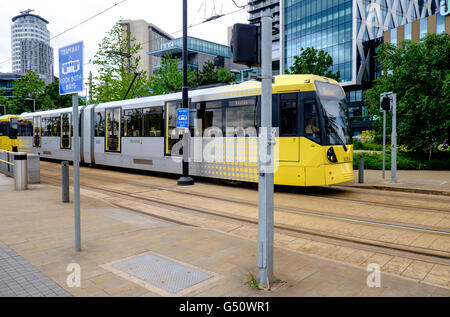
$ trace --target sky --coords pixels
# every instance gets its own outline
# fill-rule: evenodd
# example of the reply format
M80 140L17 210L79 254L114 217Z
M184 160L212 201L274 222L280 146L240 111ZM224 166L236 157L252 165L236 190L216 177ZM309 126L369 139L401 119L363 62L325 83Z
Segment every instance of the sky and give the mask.
M175 37L182 37L182 0L126 0L121 4L122 0L79 0L75 1L47 0L0 0L0 72L11 72L11 27L13 23L11 19L22 11L28 9L35 9L32 13L40 16L49 21L48 28L51 38L114 5L114 7L89 21L52 40L50 44L54 50L54 65L55 75L58 76L58 49L80 41L84 41L84 77L88 76L90 69L95 73L95 68L87 63L93 57L98 49L98 45L119 19L144 20L155 25ZM218 19L188 29L188 35L227 45L227 28L235 23L247 23L247 15L246 10L239 10L231 0L188 0L188 25L197 24L216 14L225 14L235 12ZM234 0L239 5L246 5L248 0Z

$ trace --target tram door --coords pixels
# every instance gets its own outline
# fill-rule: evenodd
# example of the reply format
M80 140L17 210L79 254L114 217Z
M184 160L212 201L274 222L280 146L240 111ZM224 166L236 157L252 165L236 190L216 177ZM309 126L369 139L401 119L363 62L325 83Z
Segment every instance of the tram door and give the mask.
M33 117L33 147L41 147L41 138L42 134L41 123L41 117Z
M65 114L61 114L60 120L61 122L60 144L60 148L63 149L71 149L71 130L72 132L71 123L71 116L70 112Z
M166 128L166 132L165 139L166 137L165 149L165 153L167 156L171 156L171 152L173 147L178 140L179 142L179 138L176 134L177 130L176 131L177 117L177 109L180 108L182 104L181 101L172 101L166 103L166 114L165 118Z
M113 108L111 109L106 109L106 129L105 152L121 152L121 108Z

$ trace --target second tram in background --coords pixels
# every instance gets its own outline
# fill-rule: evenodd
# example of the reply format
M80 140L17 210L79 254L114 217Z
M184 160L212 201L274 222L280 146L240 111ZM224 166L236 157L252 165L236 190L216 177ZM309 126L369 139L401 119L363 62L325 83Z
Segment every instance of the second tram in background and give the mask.
M280 128L277 140L278 168L275 174L275 185L311 186L330 185L353 180L353 147L350 141L347 103L342 87L334 80L312 75L282 75L276 77L273 86L273 126ZM182 163L172 158L172 149L178 140L176 133L176 110L182 107L180 92L164 95L80 107L80 125L81 147L80 160L85 163L180 174ZM238 84L190 91L190 118L191 142L200 140L204 145L211 140L203 135L211 127L222 129L224 136L227 127L254 128L256 132L260 123L261 83L255 80ZM63 160L72 160L72 108L21 114L20 120L33 123L33 135L19 135L19 147L27 152L36 153L42 157ZM220 159L212 162L191 162L189 175L239 181L258 182L257 142L247 142L247 138L236 137L224 137L223 147L219 150ZM234 142L233 152L228 150L227 142ZM203 126L195 126L199 119Z

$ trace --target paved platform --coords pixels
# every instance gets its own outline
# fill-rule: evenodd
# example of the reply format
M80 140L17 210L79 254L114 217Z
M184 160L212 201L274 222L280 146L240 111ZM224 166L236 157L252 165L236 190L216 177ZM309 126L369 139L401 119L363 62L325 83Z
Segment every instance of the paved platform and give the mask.
M397 183L395 184L391 183L391 175L389 170L386 170L385 179L382 179L382 170L364 170L364 184L359 184L359 170L354 170L354 181L338 185L339 186L352 186L375 189L400 191L429 194L450 196L450 171L445 171L401 170L397 171Z
M75 252L74 244L73 204L61 204L59 189L48 185L31 185L28 191L14 192L12 180L0 174L0 247L13 252L38 272L73 296L236 296L240 297L257 296L450 296L450 288L440 287L385 273L381 273L381 288L371 288L367 286L368 273L364 267L346 264L283 248L275 247L275 277L285 282L270 290L258 290L247 285L251 274L257 274L257 244L254 240L198 227L171 222L115 207L100 199L82 196L81 212L82 222L82 252ZM81 287L69 287L66 282L70 274L67 269L73 262L81 267ZM177 268L176 272L154 276L147 268L168 263ZM184 283L177 272L189 272L201 277L190 283ZM46 284L49 289L49 280L39 279L32 285L41 291ZM126 268L119 263L131 263L135 260L139 262L139 270ZM17 270L9 273L13 280L19 281L21 272ZM170 280L174 287L165 289L159 286ZM27 296L31 294L20 293L14 295ZM0 263L0 268L5 268L4 263Z

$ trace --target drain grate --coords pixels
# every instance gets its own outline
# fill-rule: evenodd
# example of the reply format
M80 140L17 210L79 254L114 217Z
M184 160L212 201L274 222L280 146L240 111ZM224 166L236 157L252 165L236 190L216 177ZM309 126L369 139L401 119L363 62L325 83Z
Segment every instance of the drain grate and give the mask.
M118 261L102 266L122 277L133 281L150 290L166 296L181 296L201 286L206 282L211 282L216 279L217 275L213 273L209 273L184 263L161 256L153 254L146 254Z

